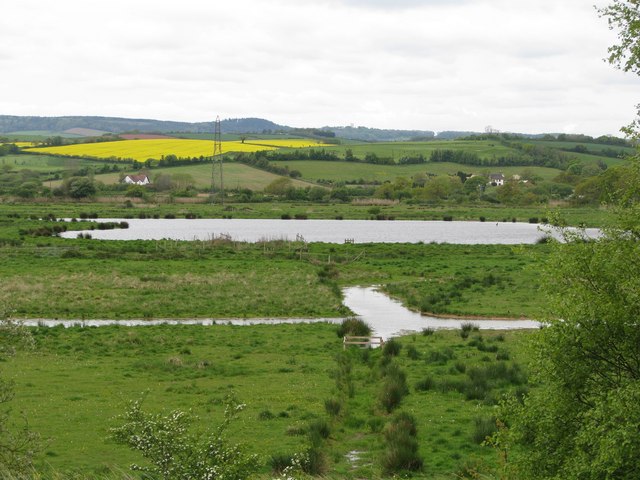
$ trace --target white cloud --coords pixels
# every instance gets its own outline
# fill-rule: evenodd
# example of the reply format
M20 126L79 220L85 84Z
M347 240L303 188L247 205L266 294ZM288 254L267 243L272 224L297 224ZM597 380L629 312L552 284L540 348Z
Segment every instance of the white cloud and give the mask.
M51 115L75 114L128 116L197 121L220 117L262 116L287 125L309 126L354 124L392 128L482 130L487 123L502 130L531 132L564 131L567 126L591 134L614 133L633 118L639 78L616 71L601 60L615 37L589 3L582 0L515 2L504 0L443 1L439 0L238 0L234 2L117 0L101 5L79 0L25 0L5 5L0 19L1 113Z

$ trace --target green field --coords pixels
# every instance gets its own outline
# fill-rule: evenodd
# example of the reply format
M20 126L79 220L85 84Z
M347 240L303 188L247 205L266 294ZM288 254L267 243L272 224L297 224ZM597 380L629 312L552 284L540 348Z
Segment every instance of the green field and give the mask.
M41 173L61 173L68 170L76 170L82 167L102 168L105 164L104 162L99 162L54 156L29 154L20 154L18 155L8 155L0 158L0 170L4 166L16 171L23 170L30 170ZM106 165L112 166L111 162Z
M437 175L455 175L459 170L468 174L481 175L487 175L498 172L502 173L507 177L514 175L522 175L528 172L545 180L550 180L557 176L561 171L556 169L543 167L485 167L443 162L407 165L376 165L352 162L316 161L305 160L292 162L277 162L280 164L288 166L290 170L299 170L302 174L302 178L313 181L322 180L328 180L336 182L358 181L362 179L366 182L376 181L377 182L392 181L399 177L409 178L418 173L423 173Z
M172 326L76 328L33 328L37 347L2 362L2 375L15 381L15 407L24 412L31 428L47 439L37 469L76 478L119 478L140 456L109 439L109 429L119 425L128 401L146 396L145 408L155 412L183 409L199 416L196 428L204 429L221 421L223 397L232 392L248 407L231 429L231 440L246 443L250 451L260 455L260 478L274 478L268 463L273 456L286 456L303 450L309 445L305 433L313 422L326 425L329 434L320 447L326 478L381 478L385 453L384 426L400 410L416 417L418 450L425 467L412 478L447 480L472 468L492 477L497 463L496 451L480 444L493 429L496 404L503 395L526 393L527 342L532 332L472 332L465 340L458 331L439 331L431 335L416 334L402 338L400 355L391 360L406 376L408 394L392 414L385 409L381 400L389 358L382 359L382 352L354 349L341 358L342 342L331 324L265 326ZM544 312L545 300L538 292L541 268L550 250L550 245L345 244L341 245L277 241L249 244L221 240L206 242L145 241L120 242L33 236L33 230L61 223L35 219L40 216L75 217L93 212L102 217L185 215L208 217L278 218L283 214L305 213L309 218L371 218L372 205L284 203L206 205L142 204L128 208L123 205L72 202L0 204L0 305L14 309L16 318L159 318L336 317L350 314L341 304L341 286L376 284L412 308L444 314L539 318ZM445 215L476 220L482 215L493 221L546 215L546 207L522 208L429 207L399 203L374 207L385 217L440 220ZM564 209L571 222L603 223L610 216L604 209ZM324 402L341 405L338 415L331 415ZM360 451L360 460L350 462L347 453ZM70 228L87 228L88 222L67 223ZM345 381L353 390L353 396L345 392Z
M637 153L633 147L600 144L571 141L554 141L536 140L531 143L547 146L551 148L563 149L570 150L579 145L583 146L590 152L599 152L606 150L622 151L630 155Z
M264 478L270 478L269 457L303 451L306 444L305 430L312 421L326 423L330 433L322 448L327 474L330 478L379 478L384 447L382 428L392 417L378 401L384 379L380 376L382 351L349 351L341 361L351 366L346 379L352 386L353 396L347 396L336 381L337 359L343 348L334 325L308 325L235 327L229 326L184 326L72 328L33 328L37 348L31 353L21 353L4 364L4 371L15 380L16 401L29 420L30 427L47 439L45 450L37 464L42 471L79 472L86 479L114 470L126 471L130 463L142 460L137 454L109 440L109 429L119 425L128 401L146 396L144 408L157 412L181 409L200 416L199 428L210 428L221 420L223 398L232 391L248 407L231 427L231 440L246 443L250 452L259 454ZM400 355L392 360L406 375L409 392L396 411L407 412L416 418L420 454L424 460L424 469L413 478L449 478L471 460L487 473L495 465L496 453L479 444L490 430L495 401L505 392L524 392L526 377L514 362L524 363L526 356L521 345L527 333L472 333L466 341L455 331L440 331L431 336L415 335L402 338ZM480 391L472 394L463 386L491 367L495 371L504 371ZM328 415L323 403L330 398L343 404L339 416ZM356 450L362 452L360 461L350 462L345 455Z
M397 161L404 156L415 156L421 154L427 157L433 150L461 150L476 153L482 158L488 158L495 156L507 155L515 150L501 145L499 141L471 141L451 140L449 141L407 142L388 142L353 144L321 147L328 151L333 151L343 156L347 149L350 149L355 157L363 157L368 153L374 153L380 157L387 158L391 158Z
M537 272L548 245L525 246L422 244L350 244L340 245L275 241L253 244L224 241L184 242L166 241L130 241L120 242L34 237L29 233L54 223L35 220L21 220L5 217L0 228L1 277L0 302L12 306L16 316L23 318L124 318L327 317L343 316L348 313L341 305L340 286L380 284L411 306L428 312L511 317L534 317L540 314L542 305L536 297ZM66 223L69 228L87 229L88 223ZM429 304L424 302L431 297L439 299ZM464 288L458 284L466 278Z
M224 177L225 189L241 189L245 188L257 191L261 191L273 181L282 177L278 175L251 167L240 163L224 163ZM205 163L165 168L155 168L148 171L152 181L155 176L161 174L172 175L176 174L183 175L189 175L193 178L196 189L205 189L211 187L211 177L212 169L211 164ZM106 185L111 185L120 183L121 172L94 175L94 179ZM298 188L312 186L307 182L291 178L291 185ZM51 184L55 188L63 182L59 181ZM139 173L132 170L124 173Z
M231 201L213 204L204 199L200 202L187 205L159 201L155 203L137 203L130 206L105 198L109 202L78 202L71 200L58 200L5 204L0 206L0 220L7 215L15 215L24 219L34 216L39 218L50 214L58 218L77 218L84 214L94 214L102 218L133 218L142 215L161 218L171 214L181 219L190 214L199 218L280 218L284 215L304 214L310 219L376 219L375 211L384 218L402 220L442 220L446 215L454 220L477 221L483 216L488 221L518 221L525 222L534 217L540 218L560 217L566 225L596 227L609 225L613 217L613 212L606 208L537 205L522 207L498 205L423 205L394 202L386 203L365 199L361 202L345 203L273 202L251 203L247 202L235 203ZM0 221L0 233L12 237L18 237L14 220Z
M624 158L614 158L594 155L590 154L570 152L565 152L566 155L573 159L577 160L583 164L593 164L600 161L605 163L609 167L613 166L622 165L628 163L628 159Z

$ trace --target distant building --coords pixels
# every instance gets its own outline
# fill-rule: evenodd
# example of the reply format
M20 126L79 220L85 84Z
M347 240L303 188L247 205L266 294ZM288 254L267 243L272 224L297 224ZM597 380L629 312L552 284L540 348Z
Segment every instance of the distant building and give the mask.
M489 183L494 186L500 186L504 185L505 179L504 175L501 173L497 174L490 174L489 177Z
M123 180L123 183L137 185L147 185L151 183L149 180L148 176L144 174L141 174L137 175L126 175Z

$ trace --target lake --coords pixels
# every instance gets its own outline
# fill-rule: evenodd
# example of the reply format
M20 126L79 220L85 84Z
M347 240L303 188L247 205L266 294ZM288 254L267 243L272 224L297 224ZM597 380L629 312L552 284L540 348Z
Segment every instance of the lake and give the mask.
M129 223L128 229L86 231L95 239L116 240L208 240L222 236L227 236L236 241L257 242L268 240L302 240L310 242L343 243L348 240L357 243L428 243L432 242L458 244L534 244L546 235L538 224L503 222L394 221L358 220L290 220L268 219L101 219L100 221L125 221ZM71 231L61 235L66 238L75 238L79 232ZM588 229L587 234L594 237L598 234L598 229Z

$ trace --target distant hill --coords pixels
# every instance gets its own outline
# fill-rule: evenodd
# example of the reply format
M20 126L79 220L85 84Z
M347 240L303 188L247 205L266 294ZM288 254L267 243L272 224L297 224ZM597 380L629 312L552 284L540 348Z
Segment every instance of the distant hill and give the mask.
M47 117L27 116L16 116L0 115L0 133L8 133L26 131L42 131L59 132L85 130L91 130L114 133L135 132L158 133L190 132L195 133L212 133L214 129L214 122L202 122L194 123L156 120L148 119L133 119L113 117L80 116ZM240 119L228 119L221 121L221 127L222 133L261 133L265 131L286 131L291 128L263 119L255 118L242 118Z
M32 135L69 137L100 136L106 133L159 134L195 133L213 134L214 129L214 121L193 123L185 122L93 116L69 116L53 117L0 115L0 135L23 132L27 132ZM344 126L313 128L298 128L281 125L262 118L236 118L221 120L221 132L227 134L263 134L286 133L292 135L321 139L329 141L332 137L365 142L417 141L444 140L468 137L486 136L487 133L464 131L442 131L437 133L429 130L409 130L372 128L361 126ZM590 141L591 137L580 135L548 134L520 134L510 133L510 135L534 139L553 139L582 142ZM624 139L606 139L609 137L599 137L599 143L617 145L626 145Z
M382 129L371 128L360 126L356 127L346 126L341 127L323 127L322 130L334 132L337 137L348 139L363 141L406 141L418 137L423 139L433 139L435 135L434 131Z

